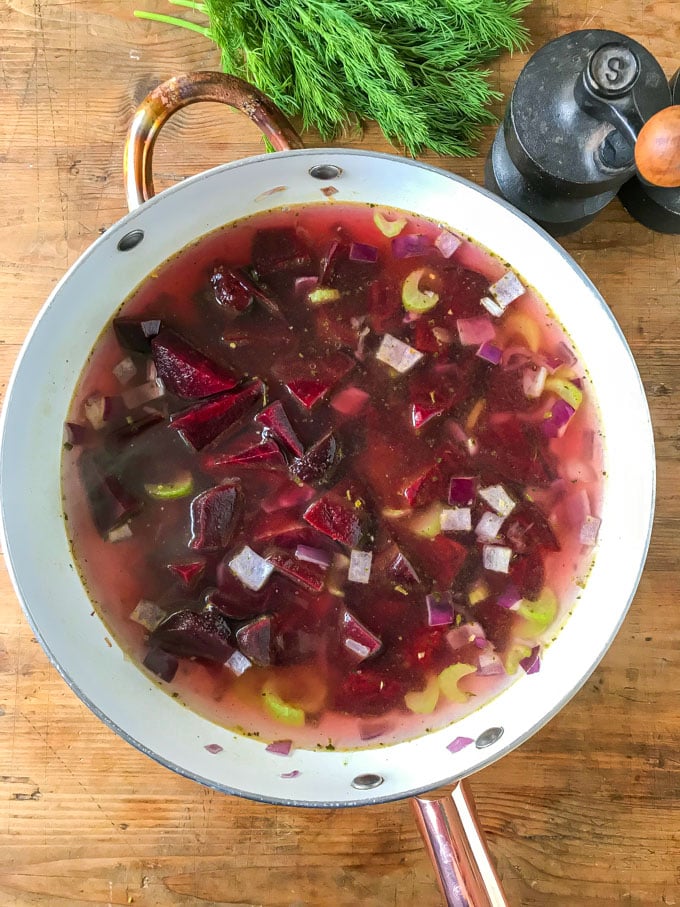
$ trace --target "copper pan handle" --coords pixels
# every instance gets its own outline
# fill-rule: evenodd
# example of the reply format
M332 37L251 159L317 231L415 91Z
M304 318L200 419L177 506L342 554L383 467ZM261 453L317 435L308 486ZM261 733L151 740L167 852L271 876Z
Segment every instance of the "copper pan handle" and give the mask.
M203 71L177 76L161 84L147 96L136 111L127 136L124 157L124 178L126 197L129 210L133 210L154 196L152 161L154 145L162 127L172 115L185 106L202 101L221 102L246 114L268 139L277 151L302 148L302 141L283 113L262 93L246 82L236 77L217 72Z
M477 816L472 795L465 781L461 781L453 789L449 795L434 799L416 797L411 800L420 831L433 864L446 907L508 907Z

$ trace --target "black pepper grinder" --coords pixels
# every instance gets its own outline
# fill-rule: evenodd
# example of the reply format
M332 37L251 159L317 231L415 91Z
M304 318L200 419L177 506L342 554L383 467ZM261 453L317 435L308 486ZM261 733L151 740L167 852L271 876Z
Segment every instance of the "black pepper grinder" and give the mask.
M628 211L645 225L660 232L680 234L680 180L680 77L670 84L656 59L639 43L622 34L605 30L582 30L562 36L537 51L522 70L513 90L502 125L498 130L486 163L485 186L518 207L556 237L572 232L588 224L619 192Z

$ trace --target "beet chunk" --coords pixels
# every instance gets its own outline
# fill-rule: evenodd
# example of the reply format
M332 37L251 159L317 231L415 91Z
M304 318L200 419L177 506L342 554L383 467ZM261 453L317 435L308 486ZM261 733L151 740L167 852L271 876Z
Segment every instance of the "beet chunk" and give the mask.
M299 560L292 555L290 551L281 550L267 553L267 559L274 564L277 571L305 589L314 592L319 592L323 589L325 580L325 571L318 565Z
M240 379L230 370L206 357L173 331L164 328L152 341L151 348L158 375L171 393L186 399L202 398L233 389Z
M166 682L172 681L178 669L178 661L175 655L166 652L159 648L151 648L147 653L143 661L143 665L150 671L155 674L162 680Z
M286 461L278 445L272 440L265 440L260 443L249 446L239 451L230 454L224 453L204 457L202 466L209 471L218 470L226 466L237 466L264 469L275 469L279 467L285 467Z
M113 326L118 341L121 346L128 350L147 354L150 350L151 341L161 330L161 319L147 319L143 320L127 317L114 318Z
M331 495L326 495L314 502L303 514L303 519L311 526L332 539L351 548L357 548L367 533L368 516L362 502L358 508L353 501Z
M555 479L554 456L542 443L537 429L530 425L524 425L514 418L497 425L487 425L477 436L479 447L477 458L478 463L495 471L507 481L524 483L539 486L546 486Z
M219 265L213 272L210 279L217 303L238 313L245 311L253 303L253 286L240 269L229 269Z
M158 626L149 637L150 646L160 648L164 651L182 657L194 657L224 663L233 653L234 649L230 642L231 634L229 626L224 618L213 610L197 612L182 610L171 615Z
M271 662L271 616L263 615L238 629L236 633L236 639L238 647L243 654L260 666L268 666Z
M336 692L334 704L335 709L346 713L375 716L383 714L391 709L400 705L408 688L402 680L373 668L362 668L347 674L340 684Z
M513 510L503 528L503 534L516 553L522 554L540 548L553 551L560 551L560 545L550 525L538 506L529 502L520 502Z
M196 450L200 450L229 429L240 424L244 416L250 412L262 400L265 390L262 381L255 380L236 393L227 393L183 411L171 418L170 427L179 431L183 438Z
M307 483L325 483L331 478L342 458L342 449L331 432L314 445L301 457L293 461L290 466L290 472L300 480Z
M270 274L280 271L290 271L309 265L312 260L311 253L295 229L291 227L277 227L258 230L253 239L251 258L253 266L258 275Z
M500 652L505 651L510 640L515 620L515 613L498 605L494 598L489 598L473 606L472 611L473 618L480 623L484 629L487 638L496 648Z
M78 460L78 464L82 485L86 492L92 518L98 532L104 537L112 530L120 526L140 511L143 504L124 487L119 477L107 471L104 463L91 450L84 450Z
M523 598L534 601L539 598L545 582L545 570L542 557L539 550L533 550L525 554L515 556L510 564L509 573L510 578Z
M240 515L241 493L239 483L229 482L206 490L194 498L191 504L191 520L192 538L189 546L195 550L215 550L227 547L233 536Z
M299 458L303 453L303 447L294 430L280 401L275 401L255 416L256 421L263 425L270 433L292 453Z

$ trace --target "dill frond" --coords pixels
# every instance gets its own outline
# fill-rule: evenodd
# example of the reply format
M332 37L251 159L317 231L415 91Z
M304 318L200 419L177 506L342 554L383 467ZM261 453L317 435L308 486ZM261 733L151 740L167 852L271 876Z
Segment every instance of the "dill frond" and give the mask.
M483 125L494 121L488 105L500 96L489 85L489 72L481 67L500 52L524 48L529 36L518 16L531 0L169 0L207 16L207 25L145 12L137 15L181 25L206 35L220 48L223 69L256 85L288 115L301 117L304 129L314 127L325 140L366 120L375 120L388 139L415 156L427 147L443 155L472 155Z

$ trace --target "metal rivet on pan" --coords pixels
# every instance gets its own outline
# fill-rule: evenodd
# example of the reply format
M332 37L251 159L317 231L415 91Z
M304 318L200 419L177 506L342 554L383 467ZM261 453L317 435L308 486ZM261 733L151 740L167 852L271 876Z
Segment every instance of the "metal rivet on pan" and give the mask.
M144 238L144 231L140 229L136 229L124 235L119 241L117 245L117 249L122 252L128 251L136 247Z
M309 173L313 178L321 180L329 180L337 178L342 172L342 168L331 164L321 164L319 165L315 165L309 169Z
M380 775L368 773L356 776L351 783L352 787L358 790L369 790L378 787L384 782L384 778Z
M504 733L504 729L500 727L492 727L481 733L476 740L475 743L476 748L480 749L488 747L498 741Z

